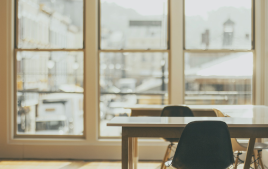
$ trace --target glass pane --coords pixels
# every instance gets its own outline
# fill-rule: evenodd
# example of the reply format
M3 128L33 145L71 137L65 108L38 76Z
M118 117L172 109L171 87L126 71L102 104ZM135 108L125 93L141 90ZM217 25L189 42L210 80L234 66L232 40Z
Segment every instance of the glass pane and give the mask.
M100 136L104 137L111 136L121 136L121 128L111 127L107 127L106 124L112 117L119 116L129 116L131 111L123 108L139 104L168 104L168 53L100 53L100 87L101 91L100 104Z
M221 104L231 105L238 104L252 104L252 86L253 64L253 52L242 52L240 53L185 53L185 104L207 105L214 104L220 105Z
M186 49L244 49L248 50L252 48L252 22L251 18L252 10L252 0L201 0L185 0L185 45Z
M101 49L167 49L167 0L105 0L101 0Z
M38 134L61 135L83 135L83 56L83 52L17 52L17 108L18 112L17 117L17 134Z
M18 48L39 48L43 49L60 48L83 48L83 0L22 0L18 0Z

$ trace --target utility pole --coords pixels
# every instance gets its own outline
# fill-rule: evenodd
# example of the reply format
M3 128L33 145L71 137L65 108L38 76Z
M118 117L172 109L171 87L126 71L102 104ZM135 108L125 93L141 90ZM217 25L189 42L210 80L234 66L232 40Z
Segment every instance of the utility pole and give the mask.
M202 32L202 44L205 44L207 50L209 47L209 41L210 41L209 37L209 33L210 33L208 29L207 28L203 34Z
M162 57L161 65L162 75L161 79L162 83L161 86L161 90L164 94L165 89L166 91L165 82L165 59L166 58ZM161 104L164 105L164 96L166 96L162 94Z

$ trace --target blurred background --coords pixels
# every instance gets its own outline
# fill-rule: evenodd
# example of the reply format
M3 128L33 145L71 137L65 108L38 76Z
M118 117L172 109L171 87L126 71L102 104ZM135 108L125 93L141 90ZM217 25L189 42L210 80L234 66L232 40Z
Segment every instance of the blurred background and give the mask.
M84 57L83 46L84 26L83 13L83 0L19 0L18 13L18 49L48 49L48 51L37 52L31 51L20 51L16 53L17 65L17 96L18 108L17 120L18 134L83 135L83 127ZM100 91L99 104L99 116L100 122L99 137L117 137L121 135L121 129L114 127L106 127L106 123L114 116L126 116L130 115L130 110L124 108L139 104L168 104L169 82L169 45L168 0L100 0L100 39L99 66L99 87ZM184 56L185 92L180 94L184 95L185 104L206 105L252 104L252 80L253 70L252 35L251 19L252 11L251 0L228 0L224 1L204 0L202 2L210 5L200 5L200 0L185 0L185 25ZM49 49L67 49L67 51L49 51Z

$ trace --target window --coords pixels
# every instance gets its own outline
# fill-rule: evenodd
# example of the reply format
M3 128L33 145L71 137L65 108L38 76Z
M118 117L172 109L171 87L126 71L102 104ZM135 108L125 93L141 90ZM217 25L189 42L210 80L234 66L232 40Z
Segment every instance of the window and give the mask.
M252 52L223 53L192 53L188 52L190 53L185 53L185 104L233 104L251 104L251 92L253 68L253 56Z
M148 0L143 1L141 0L101 0L101 22L100 20L101 28L101 49L167 49L167 0L156 0L158 1Z
M15 55L16 59L16 94L17 108L15 133L18 137L28 135L32 136L45 135L84 135L84 42L84 0L38 0L17 0L16 41ZM114 116L129 116L130 112L126 108L138 104L169 104L170 48L169 0L99 0L99 35L98 39L99 95L99 131L99 138L112 137L117 137L121 135L120 129L106 127L106 123ZM234 0L230 1L210 0L184 0L184 67L185 79L180 81L185 84L184 104L252 104L252 90L254 47L254 39L252 13L252 0ZM174 69L183 72L183 67Z
M246 0L245 1L239 0L228 0L224 1L216 0L185 0L185 49L225 49L236 50L240 49L247 50L252 50L252 6L252 0Z
M4 152L10 152L10 156L22 158L23 153L25 157L33 158L60 158L59 151L68 152L63 155L67 158L92 158L97 156L103 159L116 159L120 157L121 151L115 151L110 153L111 148L120 150L118 139L117 140L98 141L98 137L117 137L120 136L120 130L113 127L106 127L105 119L102 119L104 110L111 108L103 102L103 97L109 97L110 94L111 98L106 98L106 103L114 97L132 97L140 96L144 98L154 97L143 101L142 104L153 101L155 103L184 104L184 88L186 93L185 104L197 104L197 101L188 99L189 97L199 97L208 95L208 91L194 91L196 88L193 81L195 74L191 73L195 68L201 68L201 63L207 62L209 57L212 62L213 58L221 58L230 57L239 58L239 55L246 54L244 59L248 61L252 60L251 57L254 58L254 68L253 76L249 72L246 78L248 81L234 77L236 81L234 85L231 79L228 81L230 91L228 91L230 94L222 93L227 91L219 91L224 98L228 98L228 103L247 104L250 102L252 103L251 97L256 98L252 101L257 104L264 104L268 94L265 94L263 87L267 88L264 78L267 77L265 72L264 60L265 58L264 49L266 45L264 33L266 32L265 27L267 16L264 16L264 12L268 8L263 5L264 1L253 1L255 5L249 7L250 10L250 18L248 20L251 24L248 28L251 29L249 33L243 33L251 41L250 48L239 49L221 48L222 45L212 48L212 40L210 42L207 50L202 43L202 34L205 33L204 29L196 37L193 42L198 43L200 46L191 47L183 44L183 29L185 29L187 36L191 34L187 34L188 27L184 27L184 0L166 0L169 4L158 3L158 0L144 0L142 2L137 0L130 0L141 5L138 7L147 9L154 8L154 4L163 4L159 13L163 13L163 9L167 9L168 6L170 10L166 10L167 16L165 19L167 22L166 26L167 42L166 47L162 49L160 47L154 49L147 46L141 49L137 48L116 48L101 46L105 29L101 30L101 23L98 23L97 16L100 16L106 11L102 9L102 0L86 0L83 5L87 5L78 9L72 5L72 8L83 22L82 10L84 12L86 24L79 28L79 32L82 33L82 40L65 49L60 47L54 47L60 39L55 34L55 30L49 30L49 36L37 33L37 37L46 41L48 38L51 44L53 43L53 49L46 46L41 46L41 43L36 42L35 46L39 45L39 47L31 47L35 45L30 45L30 40L26 40L30 31L30 28L24 29L24 27L30 26L28 24L29 17L19 16L17 12L15 16L20 17L15 24L10 23L13 19L13 9L15 6L12 0L2 0L0 3L2 6L2 12L7 15L0 17L3 24L7 26L1 27L3 31L0 31L1 36L9 42L1 44L4 56L0 58L4 61L1 62L3 68L8 68L0 72L3 75L4 83L10 87L3 88L5 85L1 89L3 94L10 96L10 94L14 94L16 98L14 102L17 105L17 97L19 102L19 98L22 93L23 83L21 79L23 78L23 72L30 71L29 65L36 66L34 59L45 59L37 63L44 62L45 64L40 64L40 70L31 72L25 80L27 91L23 91L28 98L35 95L35 102L39 102L39 94L28 86L35 83L29 83L29 79L40 76L41 78L46 77L48 79L44 81L42 79L37 81L43 89L37 90L41 92L40 97L44 97L42 95L55 94L43 86L55 86L45 81L53 81L55 76L52 74L58 66L55 62L55 59L64 58L58 53L65 53L68 59L63 61L64 63L75 63L70 61L77 58L78 68L76 69L77 64L70 64L68 71L70 74L67 84L75 84L75 79L71 80L73 78L83 77L83 83L79 80L79 87L86 88L85 93L81 89L75 90L76 92L58 91L65 92L62 94L83 95L87 104L83 104L83 100L77 102L79 109L83 109L84 106L86 111L83 112L87 123L84 123L87 127L83 133L87 139L41 139L46 137L52 137L50 131L54 132L53 138L67 137L65 134L60 136L57 130L48 130L46 135L44 135L45 130L40 130L35 133L35 127L32 134L30 132L18 131L18 125L21 125L20 119L24 120L25 115L18 118L16 109L19 110L19 105L15 107L12 105L12 97L3 100L2 107L3 110L10 110L1 112L1 118L4 123L2 123L2 130L7 132L2 132L1 138L3 140L3 146L7 147L3 149ZM164 72L166 86L164 99L162 99L161 90L157 89L157 92L150 91L144 93L133 92L133 93L108 92L103 90L102 83L105 76L106 78L113 78L112 71L107 68L113 62L107 60L108 57L117 56L119 58L123 56L132 56L133 61L139 60L135 54L142 53L140 64L147 62L157 62L156 67L161 67L158 61L155 61L155 56L161 54L161 57L167 57L164 68L167 70ZM17 45L14 51L14 59L10 59L10 44L14 41L11 39L13 32L11 32L13 24L16 26L16 31L14 31L17 44L19 39L25 39L25 44L22 44L20 47ZM143 146L144 151L140 152L145 159L146 153L163 146L160 143L152 143L147 141L138 142ZM241 97L243 102L238 102L238 97L232 97L237 100L236 102L230 101L229 97L232 92L237 96L237 92L247 91L248 95ZM195 81L202 82L206 86L208 80L212 81L213 77L216 82L224 84L220 81L222 77L209 76L210 79L202 79L204 74ZM192 8L207 8L210 5L201 5L198 2L191 4L188 3ZM47 2L61 3L74 1L73 2L81 3L78 0L49 0ZM30 5L44 3L44 0L28 0ZM111 66L120 75L121 71L115 68L121 68L121 65L117 63ZM232 0L232 3L227 6L234 6L239 12L241 8L236 5L237 0ZM50 128L56 128L61 124L58 122L51 122ZM119 1L103 1L104 4L120 4ZM151 158L161 159L161 153L154 153ZM44 25L38 25L36 30L42 31L46 30ZM213 99L208 100L209 103L200 103L200 99L198 104L221 104L214 102ZM147 44L144 40L140 42L133 40L131 43L136 44L143 43L145 46ZM97 127L96 116L100 116L100 128ZM99 50L96 46L98 43L96 36L100 32ZM8 69L11 61L14 61L14 70ZM80 138L84 136L68 134L68 138L78 137ZM154 76L155 79L163 79L158 70L157 76ZM243 90L237 90L235 88L240 88L242 81L245 85ZM87 150L98 148L99 154ZM134 76L135 71L127 72L132 74L127 74L126 77ZM9 89L13 82L16 87L14 91ZM36 107L37 111L36 114L40 114L38 106L31 106L32 109ZM38 137L39 139L17 139L20 138ZM26 0L16 0L15 3L24 2L25 4ZM12 139L14 132L10 132L14 128L16 139ZM43 71L42 75L35 76L35 73ZM239 1L242 5L249 1L244 0ZM122 101L118 101L120 106L119 109L126 106L120 103ZM211 70L211 66L206 65L206 70ZM225 1L213 0L220 4ZM132 3L131 7L126 6L125 9L134 8ZM10 113L12 109L9 108L14 107L14 113ZM57 75L59 82L62 81L59 75ZM66 40L63 40L67 44L72 43ZM21 63L27 60L26 66ZM73 76L75 73L74 70L77 70L77 76ZM84 37L83 30L88 34ZM98 7L102 10L98 13ZM251 18L259 18L254 21ZM196 31L200 31L196 25ZM83 38L86 40L83 46ZM33 113L30 116L36 118ZM242 64L236 65L241 68ZM126 0L121 3L130 2ZM42 136L39 134L41 131L43 132ZM57 3L57 10L60 9ZM187 44L187 37L184 38ZM252 81L255 86L252 88ZM20 104L28 103L23 101ZM150 5L145 5L148 1ZM72 24L76 25L72 19ZM219 27L223 31L223 26ZM14 79L10 75L15 75ZM113 85L118 88L118 84ZM51 93L46 94L46 90ZM101 111L96 111L100 107ZM141 103L140 99L136 102ZM50 108L46 111L51 112ZM116 43L110 43L111 46ZM38 149L41 151L32 151ZM16 5L19 10L20 6ZM105 53L106 57L102 58ZM52 78L49 80L48 75ZM116 112L122 111L117 109ZM233 17L230 15L231 21ZM224 87L216 87L220 89ZM2 119L10 119L7 121ZM68 12L73 12L70 9ZM159 14L155 13L156 17ZM106 70L105 75L103 70ZM11 124L16 124L12 127ZM36 123L29 123L35 125ZM255 12L251 13L251 10ZM72 17L72 15L66 15ZM237 32L235 27L235 33ZM254 42L256 38L256 44ZM184 52L182 52L184 46ZM50 54L52 62L50 60ZM209 97L215 96L215 94Z
M84 129L84 110L83 106L84 70L83 23L83 0L70 1L60 0L55 1L47 0L17 0L16 41L15 55L16 57L16 90L17 108L15 134L18 138L27 135L34 137L41 135L75 135L82 136Z
M99 133L99 137L116 137L121 136L121 128L112 127L107 127L106 124L113 116L129 116L130 112L124 108L139 104L168 104L168 88L169 70L168 66L169 60L168 39L168 0L100 0L100 27L99 66L100 110L99 115L100 122Z
M230 1L210 0L185 0L185 40L184 44L185 76L185 104L252 104L252 91L253 61L254 39L252 27L254 23L252 20L252 0L234 0Z

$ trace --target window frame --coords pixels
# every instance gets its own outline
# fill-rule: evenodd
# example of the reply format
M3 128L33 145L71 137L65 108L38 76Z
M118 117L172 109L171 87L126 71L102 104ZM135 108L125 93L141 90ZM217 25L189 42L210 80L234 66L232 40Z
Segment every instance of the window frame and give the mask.
M100 64L100 53L167 53L168 55L167 59L168 59L168 69L169 73L171 69L170 66L171 60L170 62L171 57L170 44L170 11L171 5L170 7L171 2L170 1L172 0L166 0L167 2L167 8L166 6L167 12L167 37L166 42L167 48L165 49L102 49L101 46L101 0L98 0L98 47L98 65ZM122 137L113 136L109 137L110 136L101 136L100 130L101 126L100 127L101 121L100 114L100 110L98 110L98 138L101 139L118 139ZM100 66L98 66L98 99L98 105L100 102L101 93L100 88ZM169 90L167 91L168 95L168 104L170 104L170 95L171 91L170 86L170 76L167 78L169 79L168 88ZM136 92L134 92L130 94L136 94ZM127 93L122 93L125 94ZM151 94L146 94L149 95Z
M255 0L251 0L251 6L252 4L251 13L251 48L250 50L232 49L186 49L186 38L185 40L186 34L186 30L185 17L186 19L185 10L185 1L187 1L188 0L183 0L183 34L183 50L187 52L197 52L195 53L202 52L247 52L254 51L255 49Z
M167 8L166 6L167 12L167 34L166 45L167 45L166 49L102 49L101 46L101 0L97 0L98 2L98 29L99 27L98 36L98 51L101 52L131 52L129 53L136 52L169 52L170 48L170 0L166 0L167 2Z
M172 54L175 47L173 48L170 46L175 43L171 43L172 39L170 36L171 29L171 7L170 5L172 0L167 0L167 6L168 10L167 15L167 49L151 50L153 49L125 49L121 50L105 49L101 49L101 39L100 37L102 32L98 31L98 63L99 61L99 53L102 52L134 52L168 52L169 68L169 88L168 92L169 104L184 104L184 95L181 99L177 96L174 97L170 91L172 90L172 86L174 86L174 83L178 84L178 80L182 78L174 78L174 71L173 71L171 59L173 59ZM18 14L17 16L18 10L18 1L20 0L15 0L15 7L16 11L15 20L16 21L15 26L15 43L16 41L14 52L15 50L15 59L16 57L16 53L20 51L80 51L84 51L84 58L85 60L85 38L86 34L85 31L86 19L85 12L86 6L86 2L87 1L83 0L83 7L84 11L83 12L84 21L83 28L83 49L25 49L17 48L18 44ZM255 55L254 49L250 50L208 50L210 49L204 50L194 50L196 49L186 50L185 47L185 4L185 0L183 0L182 4L183 10L183 52L183 66L184 64L184 53L187 52L251 52ZM16 122L17 114L15 113L14 124L14 137L17 138L85 138L86 136L85 131L82 136L78 135L26 135L28 134L19 135L15 132L17 132ZM252 8L252 34L253 46L255 47L255 4L255 0L251 0L253 5ZM100 124L99 109L98 112L98 133L99 139L110 139L114 137L100 137ZM100 29L100 22L101 14L100 7L101 9L100 2L102 0L98 0L98 25L99 31ZM253 104L255 102L254 98L255 94L255 84L254 86L255 72L253 75L252 100ZM183 91L185 94L184 79L182 84L181 81L179 86L183 86L183 89L177 89L177 91ZM86 129L86 118L85 107L84 110L84 132ZM99 104L100 98L100 91L98 86L98 102ZM14 97L14 103L18 102L17 101L17 97L15 92ZM16 62L14 62L14 72L16 72ZM183 80L184 78L184 66L181 71L183 74ZM85 91L84 93L84 105L86 100ZM84 59L84 77L85 79L85 63ZM14 81L16 85L16 76L14 76ZM14 91L17 91L15 84L14 86ZM15 112L17 112L16 107L15 105ZM98 77L100 75L98 70ZM84 80L84 87L86 85ZM114 138L119 138L118 136Z
M33 52L83 52L83 86L85 86L86 85L85 80L86 75L85 72L85 48L86 18L85 12L86 6L86 0L82 0L83 6L83 29L82 48L52 48L48 49L36 48L20 48L18 47L19 41L19 19L18 15L19 7L19 0L14 0L15 9L14 22L14 43L14 54L13 67L14 71L13 78L14 84L17 84L17 53L20 52L24 51ZM17 106L17 85L14 85L14 96L13 94L14 100L14 104L13 133L13 137L16 138L53 138L51 139L57 138L61 138L59 139L65 138L80 139L84 139L86 136L86 123L85 125L86 119L85 106L83 106L83 134L81 135L62 135L40 134L18 134L17 131L18 127L17 126L17 117L18 113ZM83 96L83 105L85 105L85 91L84 89ZM66 93L81 93L79 92L63 92Z
M252 105L256 104L256 73L255 68L256 68L255 64L256 60L255 43L256 42L255 37L256 36L255 33L256 33L255 28L256 27L255 22L256 17L255 14L255 7L256 9L255 2L256 4L255 0L251 0L251 48L250 50L232 49L191 49L186 49L186 37L186 26L185 22L186 18L185 11L185 1L187 1L188 0L183 0L183 58L185 58L185 53L234 53L247 52L251 52L253 55L253 73L252 77L251 98L251 103ZM184 79L183 89L184 91L184 102L182 103L185 103L185 75L183 75ZM182 70L185 71L185 69Z

